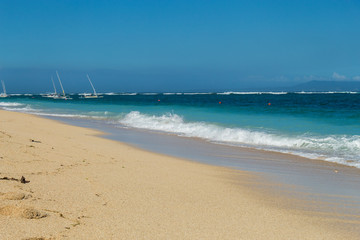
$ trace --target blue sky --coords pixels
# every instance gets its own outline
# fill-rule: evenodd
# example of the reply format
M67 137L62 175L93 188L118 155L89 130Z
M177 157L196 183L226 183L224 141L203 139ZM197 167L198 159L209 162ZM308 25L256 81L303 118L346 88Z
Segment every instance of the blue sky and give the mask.
M61 74L64 85L71 91L87 91L90 87L84 74L89 73L99 91L198 91L235 90L258 87L284 86L311 80L360 80L360 0L270 1L247 0L229 1L212 0L194 1L124 1L28 0L0 0L0 79L5 81L9 92L35 92L51 90L51 75L55 77L55 69Z

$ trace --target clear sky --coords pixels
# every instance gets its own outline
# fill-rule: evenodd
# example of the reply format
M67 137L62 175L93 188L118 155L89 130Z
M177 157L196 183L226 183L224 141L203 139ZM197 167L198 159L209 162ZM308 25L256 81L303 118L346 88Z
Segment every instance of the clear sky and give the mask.
M52 86L50 78L55 75L55 70L59 71L65 88L69 91L87 91L91 89L84 74L89 73L99 91L216 91L287 85L313 80L360 80L360 0L273 0L269 1L247 0L228 1L224 0L173 0L155 1L119 0L115 1L103 0L0 0L0 79L4 80L9 92L32 92L51 91Z

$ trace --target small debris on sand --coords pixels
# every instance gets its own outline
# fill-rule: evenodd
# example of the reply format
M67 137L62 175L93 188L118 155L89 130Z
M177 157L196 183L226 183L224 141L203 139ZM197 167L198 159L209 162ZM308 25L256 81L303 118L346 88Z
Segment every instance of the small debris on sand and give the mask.
M24 184L28 182L30 181L26 181L25 177L23 175L20 180L20 182Z
M31 182L29 181L27 181L23 175L21 178L21 179L12 178L6 177L4 177L0 178L0 180L5 180L14 181L18 181L24 184L27 183Z

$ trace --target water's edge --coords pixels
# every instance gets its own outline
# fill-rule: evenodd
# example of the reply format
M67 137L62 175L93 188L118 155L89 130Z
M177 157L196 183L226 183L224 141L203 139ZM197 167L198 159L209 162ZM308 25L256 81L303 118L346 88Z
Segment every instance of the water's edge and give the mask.
M279 153L223 145L211 143L198 139L181 137L177 136L146 131L135 129L119 128L109 125L102 124L101 122L85 120L52 118L71 125L95 129L106 133L102 137L126 143L149 151L186 159L212 165L220 166L249 171L265 175L274 180L291 185L297 186L309 193L331 195L345 195L360 199L360 169L339 164L319 160L315 160Z

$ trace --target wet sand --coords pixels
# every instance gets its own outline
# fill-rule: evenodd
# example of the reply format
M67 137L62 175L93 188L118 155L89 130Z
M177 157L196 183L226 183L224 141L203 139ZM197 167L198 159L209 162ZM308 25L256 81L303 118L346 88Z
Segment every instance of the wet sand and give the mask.
M318 211L318 214L328 214L332 215L340 213L350 220L360 218L360 169L319 159L311 159L289 154L211 143L200 139L183 137L168 134L160 132L148 131L137 129L119 127L119 125L103 124L105 122L86 119L74 119L54 118L72 125L96 129L104 133L103 137L114 140L120 141L142 149L180 158L185 158L197 162L252 172L265 177L267 181L277 182L280 183L264 189L261 184L252 187L259 187L271 193L286 195L293 202L299 202L290 208L299 208L305 211ZM300 204L298 199L306 200L307 204ZM308 204L315 201L322 204Z
M100 132L90 129L71 126L51 120L19 113L0 111L0 209L0 239L28 239L32 238L57 239L358 239L360 222L357 218L350 220L340 212L330 215L298 208L295 206L311 204L299 197L295 202L285 194L275 191L279 182L271 181L261 174L208 165L146 151L115 141L99 138ZM323 201L313 201L312 205L323 207ZM21 176L26 178L20 183Z

